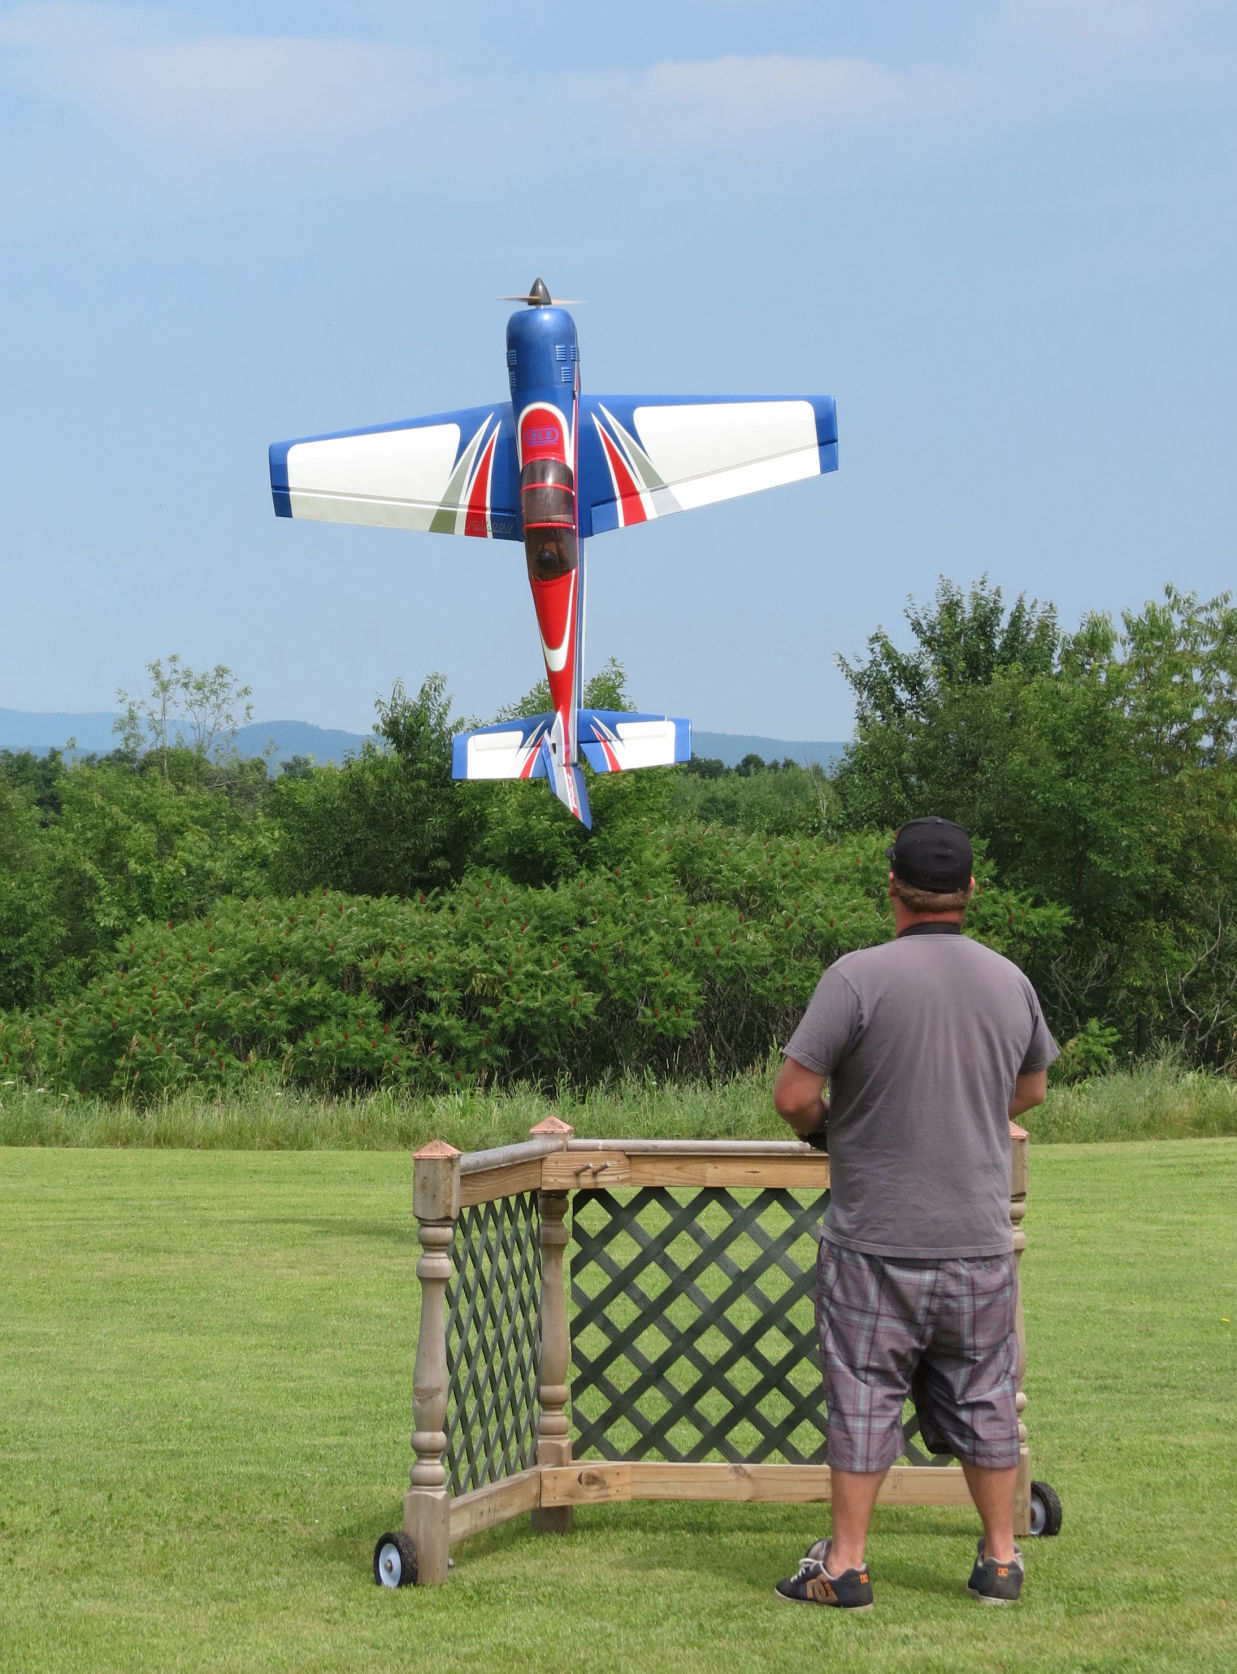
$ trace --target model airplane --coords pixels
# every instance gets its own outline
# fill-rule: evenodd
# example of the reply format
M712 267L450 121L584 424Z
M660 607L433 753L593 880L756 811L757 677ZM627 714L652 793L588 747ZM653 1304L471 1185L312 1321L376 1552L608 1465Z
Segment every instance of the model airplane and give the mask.
M460 779L547 778L556 795L585 826L591 824L581 758L600 773L689 760L691 723L671 717L583 708L581 701L584 628L583 540L616 529L837 469L836 413L831 397L581 396L577 336L572 317L538 278L507 326L507 362L511 401L270 446L270 477L276 515L523 542L552 704L551 713L477 729L454 740L453 776Z

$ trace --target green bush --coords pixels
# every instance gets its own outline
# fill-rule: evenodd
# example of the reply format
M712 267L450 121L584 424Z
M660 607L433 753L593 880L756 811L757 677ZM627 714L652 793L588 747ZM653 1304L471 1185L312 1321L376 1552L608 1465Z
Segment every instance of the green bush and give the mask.
M413 900L320 893L288 899L223 899L204 919L140 925L96 977L55 1006L0 1019L0 1058L8 1074L65 1092L144 1100L195 1085L208 1092L265 1082L342 1094L386 1085L431 1090L517 1082L593 1085L630 1074L682 1078L723 1076L758 1065L793 1028L825 963L888 935L880 840L861 836L836 844L740 836L685 826L644 828L638 862L582 873L551 886L515 885L494 869L473 870L456 888ZM975 908L975 933L1016 957L1061 935L1061 915L987 888Z

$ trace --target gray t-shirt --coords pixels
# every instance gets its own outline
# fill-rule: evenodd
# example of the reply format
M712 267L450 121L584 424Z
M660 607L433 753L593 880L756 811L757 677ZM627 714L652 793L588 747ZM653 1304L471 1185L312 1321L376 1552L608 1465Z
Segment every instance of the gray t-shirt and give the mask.
M785 1048L786 1056L830 1079L829 1149L833 1190L823 1233L833 1244L882 1256L932 1260L995 1255L1011 1250L1009 1108L1017 1076L1043 1070L1059 1055L1031 983L1015 964L964 935L913 931L890 943L844 955L823 974L801 1023Z

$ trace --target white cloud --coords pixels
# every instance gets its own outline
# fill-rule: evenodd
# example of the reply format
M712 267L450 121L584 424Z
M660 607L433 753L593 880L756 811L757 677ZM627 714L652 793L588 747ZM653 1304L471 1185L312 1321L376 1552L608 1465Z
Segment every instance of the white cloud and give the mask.
M1006 0L996 19L998 28L1014 39L1091 58L1140 50L1177 33L1183 25L1208 9L1206 0Z
M310 185L324 169L353 169L372 183L473 174L516 145L531 112L568 106L574 141L566 154L577 165L635 155L745 152L759 165L784 170L810 159L812 142L852 134L865 144L881 133L919 155L939 136L1045 120L1093 94L1098 69L1116 87L1132 60L1159 70L1184 23L1213 0L1000 0L956 62L894 67L870 58L730 55L525 79L517 98L509 83L474 75L459 59L386 42L204 33L175 12L57 1L0 14L0 73L28 99L76 115L91 135L135 141L154 167L192 160L200 172L216 165L230 172L281 145L293 155L281 189L295 189L297 162Z
M745 57L731 56L713 60L659 63L638 71L560 76L558 88L579 106L601 112L631 139L659 146L670 140L698 144L739 143L765 135L813 134L825 129L882 127L942 114L969 101L974 90L954 74L929 66L902 72L862 59L794 59L782 56Z
M171 143L228 154L258 139L302 143L392 132L408 120L449 105L454 91L450 71L439 55L386 45L297 37L215 36L182 37L169 14L81 4L26 6L0 19L0 49L8 47L9 73L29 92L103 118L108 127L162 137Z
M329 137L389 128L412 106L420 111L442 102L429 59L413 52L359 43L280 38L219 38L112 50L91 63L79 86L82 94L118 121L212 141L223 148L254 138Z

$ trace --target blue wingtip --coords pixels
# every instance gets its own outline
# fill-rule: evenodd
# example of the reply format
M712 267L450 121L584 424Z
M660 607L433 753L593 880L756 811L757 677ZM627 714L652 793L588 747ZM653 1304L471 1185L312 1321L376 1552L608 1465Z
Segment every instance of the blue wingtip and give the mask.
M276 516L291 518L293 514L291 507L287 468L287 457L291 443L272 443L269 449L269 471L273 505Z

